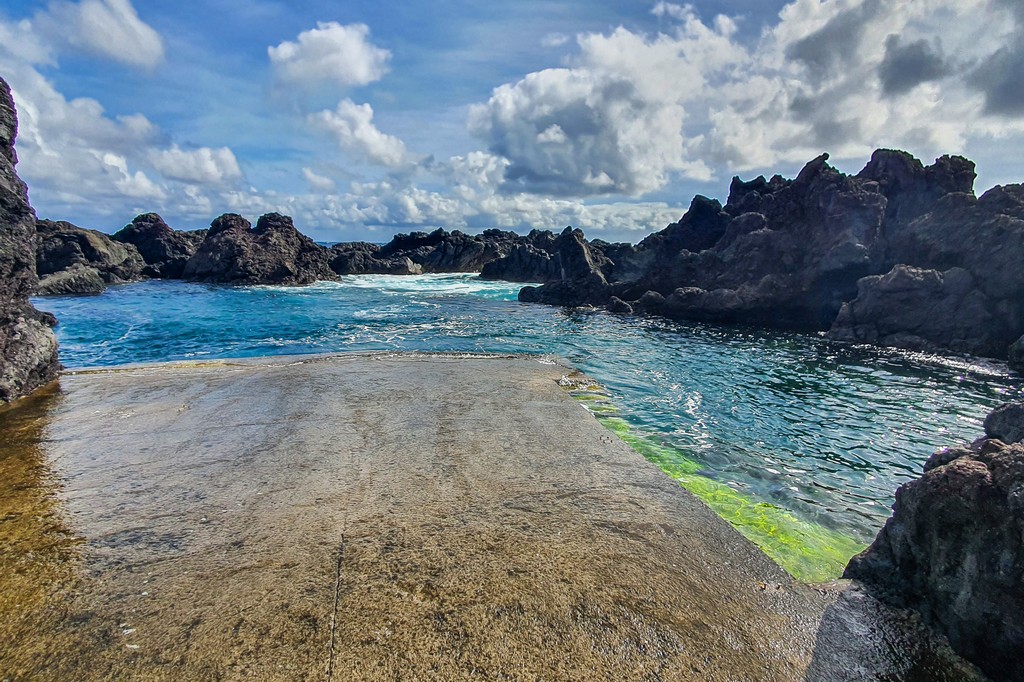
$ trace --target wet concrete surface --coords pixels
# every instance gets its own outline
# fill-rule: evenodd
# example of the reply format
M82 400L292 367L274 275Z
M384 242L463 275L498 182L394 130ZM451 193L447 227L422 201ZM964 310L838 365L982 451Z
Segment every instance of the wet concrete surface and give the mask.
M0 412L0 680L982 680L911 615L885 609L853 586L800 586L700 502L604 429L557 384L568 369L531 358L469 358L373 355L155 366L64 375L58 387Z

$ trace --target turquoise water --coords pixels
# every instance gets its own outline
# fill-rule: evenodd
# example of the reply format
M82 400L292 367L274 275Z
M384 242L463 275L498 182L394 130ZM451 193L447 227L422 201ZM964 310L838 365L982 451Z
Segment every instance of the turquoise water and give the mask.
M896 485L918 475L923 461L937 447L970 441L981 434L981 420L990 408L1021 393L1022 380L999 363L832 345L820 337L615 316L599 311L569 310L516 302L517 284L483 281L469 275L431 275L414 277L362 276L300 288L230 287L172 282L150 282L113 287L100 296L36 299L37 306L58 315L62 360L69 369L143 362L349 351L517 352L559 355L603 383L632 429L701 464L700 474L740 492L867 543L887 518Z

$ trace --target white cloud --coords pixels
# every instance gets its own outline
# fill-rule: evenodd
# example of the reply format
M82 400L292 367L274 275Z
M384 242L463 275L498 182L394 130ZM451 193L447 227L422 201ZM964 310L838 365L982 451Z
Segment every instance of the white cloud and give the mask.
M541 42L542 47L551 48L561 47L567 44L571 41L571 36L567 34L558 32L553 32L542 37Z
M50 3L45 11L38 13L33 19L37 32L53 41L60 41L73 48L136 67L153 68L164 59L164 45L161 36L150 26L140 19L130 0L83 0L77 3L59 1Z
M343 149L358 155L371 163L391 168L398 168L414 163L414 159L408 152L403 142L399 138L383 133L373 123L373 108L368 104L357 105L348 98L341 100L334 111L325 110L309 116L309 120L315 125L331 134Z
M486 141L491 152L509 159L506 179L507 191L524 191L561 196L619 194L638 196L663 187L674 174L705 181L712 173L694 153L682 130L687 118L686 103L701 96L708 78L738 61L740 53L721 28L707 28L690 14L677 35L645 36L619 27L609 35L591 34L578 37L581 54L574 66L533 72L516 83L497 87L488 102L471 108L469 130Z
M296 41L285 41L278 45L269 47L268 54L277 79L284 87L316 87L325 84L332 84L344 87L365 85L381 79L388 69L387 64L391 54L388 50L377 47L368 41L370 29L364 24L342 25L336 22L319 22L316 28L300 33Z
M670 18L678 20L685 20L691 12L690 8L668 2L660 1L652 8L651 13L660 18Z
M227 147L215 149L204 147L189 151L180 149L176 144L169 149L153 151L150 155L150 162L157 171L166 178L192 184L221 184L242 178L242 174L233 152Z
M336 185L335 181L328 177L319 174L307 167L303 167L302 172L303 176L312 190L319 192L330 192L334 190Z

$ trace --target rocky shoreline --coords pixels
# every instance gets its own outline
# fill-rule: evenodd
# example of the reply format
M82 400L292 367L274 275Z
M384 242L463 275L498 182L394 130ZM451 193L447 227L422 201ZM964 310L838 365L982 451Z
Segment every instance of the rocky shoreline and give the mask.
M63 222L38 221L15 171L17 120L8 85L0 78L0 402L9 402L55 379L59 370L53 316L37 311L28 300L31 294L97 293L110 284L155 277L224 283L300 285L350 274L450 272L481 272L481 277L541 284L522 288L519 300L567 306L602 306L616 312L828 332L832 339L1008 358L1012 367L1024 368L1024 270L1019 263L1024 243L1024 186L997 186L979 198L973 195L974 165L962 157L942 157L928 168L904 152L879 150L857 176L843 175L819 156L794 179L733 180L727 204L697 196L682 219L635 245L588 241L580 230L518 234L493 230L477 235L443 231L396 236L388 245L353 243L323 247L300 233L289 217L270 212L254 226L237 214L220 215L206 231L176 232L154 213L141 214L113 237ZM872 546L851 562L846 572L896 604L914 607L948 636L953 647L996 679L1023 680L1018 656L1024 641L1020 585L1024 582L1024 444L1024 407L1007 407L986 422L986 437L969 447L942 451L929 459L923 476L899 489L893 515Z
M1024 649L1024 590L1024 443L1024 403L1002 405L985 419L985 435L967 447L955 447L937 451L925 462L923 476L898 488L893 513L871 546L851 560L843 576L863 582L878 597L896 606L914 608L934 627L945 634L955 650L997 680L1024 681L1021 654Z
M397 235L386 245L358 242L321 246L297 230L290 217L270 212L252 225L238 214L222 214L207 230L173 231L157 213L142 214L112 236L60 222L37 221L39 294L97 293L109 284L151 277L240 284L302 285L352 274L403 274L478 272L482 278L528 283L518 295L521 301L556 305L605 307L612 312L826 333L832 340L928 351L954 352L1008 360L1014 369L1024 368L1024 271L1019 262L1024 249L1024 186L998 186L976 198L974 163L962 157L944 156L928 167L905 152L879 149L860 173L847 176L829 165L827 153L807 164L795 179L759 177L747 182L734 177L726 204L698 195L680 220L634 244L587 240L582 230L567 228L559 234L535 229L526 235L493 229L474 235L441 229Z

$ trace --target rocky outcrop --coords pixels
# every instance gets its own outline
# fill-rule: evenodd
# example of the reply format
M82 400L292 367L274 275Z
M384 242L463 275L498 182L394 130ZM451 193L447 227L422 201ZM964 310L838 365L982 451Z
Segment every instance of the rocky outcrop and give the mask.
M93 294L100 294L106 290L107 285L97 268L76 264L64 270L48 275L40 280L35 292L39 296L59 296Z
M17 134L17 117L9 86L0 78L0 402L9 402L56 378L58 372L57 343L51 328L56 322L52 315L38 312L28 300L37 283L35 264L36 217L28 202L27 188L16 173L17 158L14 146Z
M958 267L942 272L899 265L884 275L860 279L858 297L844 304L830 329L829 336L835 340L876 344L924 351L947 350L986 356L997 356L1005 352L1014 335L1011 318L984 291L969 271Z
M609 286L603 269L612 264L602 253L590 247L581 230L566 227L553 244L551 262L559 277L540 287L525 287L520 291L519 299L526 302L537 302L567 306L600 305L607 303Z
M927 167L904 151L878 150L860 173L847 176L829 165L825 154L807 164L794 180L777 176L744 181L734 177L726 204L698 195L680 221L632 246L590 242L589 249L604 259L598 267L606 285L591 277L595 264L576 258L577 268L555 267L540 254L520 251L488 266L487 272L532 271L550 274L542 287L524 289L520 299L565 305L602 305L682 319L751 324L807 331L829 331L833 339L1007 357L1009 345L1024 334L1024 268L1019 267L1024 249L1024 189L1018 185L999 186L977 199L973 196L974 164L963 157L943 156Z
M473 236L457 230L449 232L441 228L429 233L419 232L397 235L387 244L379 245L362 242L333 244L331 267L338 275L357 274L401 274L481 272L485 278L518 281L545 281L547 272L541 261L550 260L550 255L546 250L555 240L550 232L533 231L525 236L510 232L492 229ZM506 266L495 270L491 265L500 260ZM545 272L545 276L537 280L536 272ZM532 273L523 276L524 270ZM511 255L512 261L505 260Z
M225 214L214 220L202 243L183 268L182 278L187 280L239 284L305 285L320 280L333 280L338 278L329 265L330 254L328 249L319 245L296 229L290 217L271 212L260 217L254 229L245 218L236 214Z
M419 274L423 272L422 266L404 255L381 256L382 249L381 245L361 242L335 244L331 248L330 268L339 275L363 274L393 274L398 275Z
M995 439L996 434L1015 440L1024 434L1024 405L1003 406L986 420L986 437L969 446L935 452L925 465L923 477L905 484L897 491L893 514L870 547L850 562L844 576L862 581L882 598L893 603L918 609L928 621L945 633L956 650L997 680L1024 681L1021 654L1024 649L1024 526L1024 445Z
M207 230L185 231L177 231L168 226L158 214L146 213L135 217L132 222L111 236L114 240L135 246L145 263L143 273L146 277L175 279L181 278L186 264L206 237Z
M140 280L145 263L135 247L112 240L110 236L98 231L85 229L64 221L39 220L36 225L37 235L36 268L41 281L40 294L54 286L46 281L52 276L75 267L75 276L63 277L65 293L97 293L90 287L82 291L72 291L69 287L76 281L93 283L97 277L105 284L116 284ZM86 276L82 274L88 269L94 271Z

